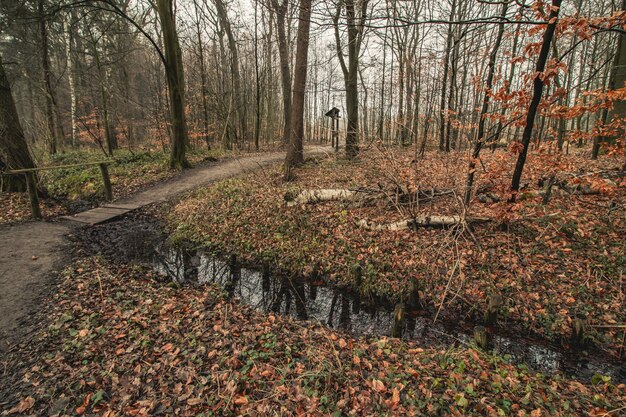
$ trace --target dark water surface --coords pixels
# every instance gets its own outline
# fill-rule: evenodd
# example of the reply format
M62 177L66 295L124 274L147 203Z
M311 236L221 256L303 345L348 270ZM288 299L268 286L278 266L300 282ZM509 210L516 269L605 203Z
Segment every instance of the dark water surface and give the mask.
M366 299L357 294L304 279L292 279L276 276L267 270L242 268L233 260L225 261L203 251L177 249L163 245L156 249L152 263L155 270L178 282L188 282L200 284L217 283L224 287L231 296L261 312L287 315L302 320L316 321L334 329L345 331L356 337L370 337L389 336L394 322L394 305L388 301ZM548 374L559 372L588 381L594 374L609 375L614 382L626 382L626 367L624 363L592 354L588 355L579 352L565 351L562 347L518 336L507 335L497 329L490 329L490 343L496 353L509 356L512 363L523 364L536 371ZM408 311L402 338L416 341L420 346L442 348L471 344L474 324L462 322L446 323L439 321L435 323L424 311Z

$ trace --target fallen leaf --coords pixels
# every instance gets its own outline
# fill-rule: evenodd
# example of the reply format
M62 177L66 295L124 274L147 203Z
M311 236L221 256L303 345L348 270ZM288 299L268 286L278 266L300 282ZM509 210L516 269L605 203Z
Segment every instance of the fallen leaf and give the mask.
M386 389L383 382L379 380L375 379L372 382L372 388L377 391L380 392L384 392Z
M248 404L249 401L245 395L240 395L236 397L234 401L234 404L239 405L244 405Z
M8 414L22 413L26 411L31 409L35 403L35 399L30 396L28 396L20 401L18 405L8 411Z

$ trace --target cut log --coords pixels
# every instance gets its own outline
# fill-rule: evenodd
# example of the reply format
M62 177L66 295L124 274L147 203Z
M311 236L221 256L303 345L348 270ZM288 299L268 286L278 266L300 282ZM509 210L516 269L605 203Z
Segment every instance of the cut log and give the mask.
M436 189L428 190L420 190L416 192L411 192L401 189L387 192L381 188L359 188L354 190L346 189L333 189L303 190L294 196L289 193L285 194L284 198L288 207L304 204L312 204L331 201L340 201L364 204L386 198L393 199L394 203L401 204L429 201L437 197L454 195L454 190L440 190Z
M394 231L412 229L419 227L426 227L430 226L435 227L448 227L464 223L482 223L491 221L491 219L485 218L464 218L461 216L456 215L446 216L433 215L429 216L423 216L412 219L408 219L388 224L371 224L364 220L359 220L358 225L369 230L379 231L384 230Z
M366 197L365 193L358 191L343 189L322 189L318 190L304 190L302 191L294 197L285 194L285 199L288 207L304 204L310 204L328 201L354 201Z

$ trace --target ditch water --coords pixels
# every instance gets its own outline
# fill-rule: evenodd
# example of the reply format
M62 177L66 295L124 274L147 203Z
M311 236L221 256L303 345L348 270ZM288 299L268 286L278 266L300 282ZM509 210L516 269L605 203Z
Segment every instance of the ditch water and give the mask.
M229 296L262 312L286 315L301 320L315 321L334 329L344 331L356 337L369 337L390 336L394 322L394 305L387 300L371 300L351 292L306 279L290 279L278 276L266 270L240 267L236 262L223 260L201 250L186 250L160 245L153 254L152 264L155 271L177 282L202 284L217 283L227 291ZM611 376L613 382L626 382L626 364L596 355L587 356L581 353L566 351L562 347L518 336L507 335L495 329L490 329L490 344L496 353L509 356L512 363L524 364L533 370L547 374L559 372L588 381L596 374ZM473 338L474 323L456 322L452 323L435 322L424 313L417 310L407 312L402 338L418 342L419 346L441 348L470 344Z

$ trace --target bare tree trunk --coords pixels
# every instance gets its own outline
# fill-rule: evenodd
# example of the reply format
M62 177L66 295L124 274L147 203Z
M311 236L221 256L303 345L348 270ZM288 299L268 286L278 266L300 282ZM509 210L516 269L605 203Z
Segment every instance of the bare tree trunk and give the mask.
M618 40L608 83L607 90L612 90L623 87L626 80L626 43L624 39L626 35L621 32L618 36ZM606 108L603 109L601 119L602 125L606 125L607 122L614 117L624 117L626 114L626 101L621 100L614 103L614 108L611 112ZM593 140L592 159L597 159L598 157L601 144L606 138L597 136ZM621 10L626 12L626 0L622 0Z
M291 116L291 76L289 55L288 48L288 43L285 30L285 19L288 6L288 0L283 0L280 5L277 0L272 0L272 8L276 14L277 28L278 45L280 64L282 88L284 122L283 139L283 143L287 144L289 140L289 131L291 124L290 120Z
M504 24L500 24L498 28L497 36L488 61L488 72L482 104L478 127L477 135L472 154L469 164L469 168L464 199L465 206L469 204L471 197L476 167L476 163L479 157L484 141L486 119L490 98L490 90L492 89L495 70L495 66L498 52L504 33ZM505 2L502 7L501 17L505 19L509 3Z
M259 148L260 124L261 114L261 102L260 69L258 49L258 2L259 1L255 0L254 7L254 47L255 69L256 105L255 130L254 136L255 148L258 152Z
M311 0L300 0L300 6L297 39L296 61L295 65L293 93L291 123L287 153L285 161L285 177L289 180L291 168L303 162L304 106L307 72L308 52L310 30Z
M77 142L78 129L77 124L77 102L74 75L74 65L72 47L72 33L69 21L71 16L67 16L64 22L65 40L65 51L67 66L68 83L70 96L70 108L71 130L71 141L72 147L77 147Z
M174 169L183 169L190 166L185 156L186 147L188 143L188 136L185 116L184 85L184 76L182 60L182 54L176 30L174 11L173 4L173 0L157 0L157 9L161 26L165 56L165 69L168 87L173 134L169 166Z
M240 68L238 51L238 47L231 28L230 22L223 0L214 0L216 7L219 19L228 39L229 49L231 60L231 66L234 94L234 107L238 120L239 127L237 136L240 141L244 141L247 135L246 130L246 111L245 98L242 94Z
M208 150L211 149L209 129L208 102L207 104L207 78L204 54L204 45L202 39L201 32L200 9L196 0L194 0L194 5L197 19L196 24L196 32L198 47L200 69L202 109L203 136Z
M449 116L446 107L446 102L447 80L449 68L449 62L452 43L452 25L451 22L448 26L448 30L446 42L444 65L442 81L440 104L440 111L441 121L439 133L439 148L441 151L445 150L445 138L446 120ZM454 19L456 8L457 0L452 0L450 15L450 22Z
M41 55L43 74L44 89L46 105L47 137L48 143L48 150L50 154L55 154L57 151L57 143L58 141L56 129L55 129L53 93L51 82L49 54L48 51L48 36L44 11L44 0L39 0L38 3L39 27L41 46Z
M346 92L346 105L347 121L346 144L346 156L350 159L358 157L359 147L358 108L358 71L360 47L363 37L363 28L366 15L368 0L360 0L361 9L359 18L356 14L355 0L346 0L345 2L348 42L348 63L346 64L343 54L339 32L339 18L342 8L341 2L337 7L337 11L334 17L335 38L338 57L344 76L344 81Z
M552 5L548 20L549 22L544 33L540 52L537 59L533 89L533 93L526 119L526 124L522 136L522 149L518 157L512 179L511 189L514 193L519 190L520 186L521 178L533 130L535 118L541 99L543 91L544 82L542 77L549 54L551 44L558 21L558 17L562 0L552 0Z
M5 163L8 169L17 169L34 168L35 166L30 153L13 98L10 85L3 67L1 56L0 59L0 154L7 157L5 161L0 161ZM3 190L26 190L26 185L22 177L18 176L9 176L2 182Z

